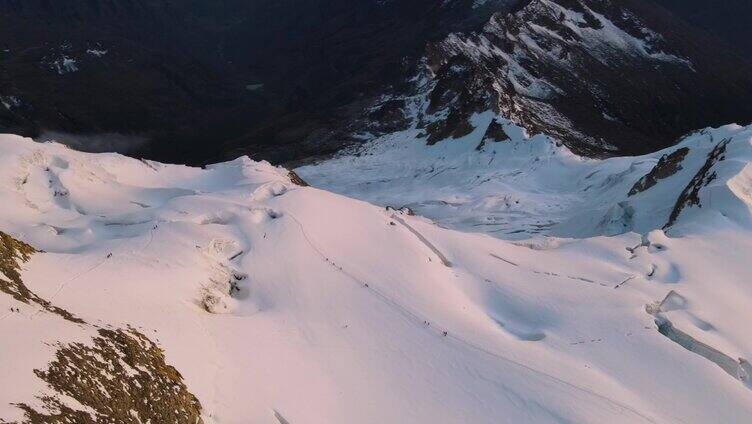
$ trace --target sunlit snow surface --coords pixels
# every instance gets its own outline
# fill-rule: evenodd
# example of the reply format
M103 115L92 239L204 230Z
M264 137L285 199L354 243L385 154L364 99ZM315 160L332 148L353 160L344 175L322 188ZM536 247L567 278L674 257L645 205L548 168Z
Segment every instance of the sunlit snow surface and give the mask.
M42 250L25 265L24 283L39 295L91 323L136 328L158 341L202 405L206 423L293 423L706 422L745 422L752 413L752 391L744 376L733 377L711 361L678 345L658 332L656 320L670 321L677 329L733 358L751 358L752 287L747 278L752 249L750 217L750 129L730 127L695 135L682 143L692 147L683 170L628 200L627 192L661 155L600 161L580 159L540 138L489 145L477 153L472 138L433 146L393 138L372 146L369 155L339 158L300 172L310 183L375 202L377 206L318 189L292 185L285 170L243 158L203 169L144 162L116 155L78 153L57 144L39 144L14 136L0 136L0 229ZM0 293L0 417L11 421L23 415L12 403L28 402L49 389L33 373L53 358L55 342L88 341L88 330ZM653 230L663 226L678 196L716 143L731 136L724 160L713 166L717 177L699 192L703 207L688 207L668 234ZM632 201L631 231L612 237L589 235L622 233L623 215L610 210L615 202ZM386 203L411 207L452 230L434 224L430 219L384 209ZM659 305L671 290L681 296ZM544 234L580 238L543 238Z
M510 140L502 142L486 142L477 150L493 115L485 112L474 117L475 131L462 139L443 141L434 146L427 146L417 130L391 134L360 146L357 151L295 170L312 185L379 205L410 208L443 226L460 230L485 233L501 239L524 239L540 235L568 237L584 237L596 235L613 235L633 231L643 234L666 225L678 196L706 161L709 153L725 138L734 138L728 147L730 160L720 165L723 175L710 186L708 201L716 212L734 214L739 209L745 212L737 218L748 223L748 206L732 206L739 202L727 199L719 192L717 200L711 195L723 190L729 179L741 172L733 186L746 178L750 171L740 172L750 159L752 129L733 126L694 133L675 146L650 155L599 160L579 157L542 135L528 137L523 130L499 118ZM687 146L689 153L682 163L682 169L650 190L635 196L627 196L632 186L655 166L660 157ZM749 201L749 194L740 193L741 202Z

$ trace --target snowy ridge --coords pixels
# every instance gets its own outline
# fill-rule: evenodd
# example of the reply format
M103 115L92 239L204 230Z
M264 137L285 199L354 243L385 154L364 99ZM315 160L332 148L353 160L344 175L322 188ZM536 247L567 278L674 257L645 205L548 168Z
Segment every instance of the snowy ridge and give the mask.
M752 127L729 126L704 130L688 136L675 146L649 155L601 160L582 158L543 135L530 136L523 130L502 117L487 112L472 116L473 131L465 137L443 141L434 146L426 146L421 132L413 130L388 135L361 146L361 150L310 166L300 168L296 171L313 185L381 205L406 206L444 226L465 231L482 232L504 239L517 239L540 235L567 237L582 237L619 234L630 231L642 233L666 227L681 195L721 143L725 153L704 173L715 176L699 186L697 203L677 211L678 226L687 217L686 221L699 222L718 216L730 217L740 225L750 226L750 161L752 157ZM637 191L633 188L659 164L661 157L685 151L675 170L660 177L655 185ZM507 138L497 142L488 139L489 129L497 124Z
M714 161L707 175L717 175L697 193L703 208L688 205L671 231L629 232L612 237L510 241L438 227L425 218L292 183L288 171L244 158L202 169L140 161L113 154L83 154L53 143L39 144L16 136L0 136L0 230L37 248L19 274L30 291L86 322L72 322L39 306L0 292L0 338L8 341L0 352L0 374L14 383L0 385L0 419L24 421L23 403L40 412L48 406L38 396L51 396L68 408L87 415L124 413L143 418L149 411L103 411L88 397L58 391L33 371L47 369L62 345L77 341L89 347L103 328L134 328L164 349L164 360L182 375L186 388L200 404L201 421L209 423L368 423L557 422L743 422L752 412L752 392L747 374L726 371L752 355L751 341L740 323L748 320L752 289L738 278L747 268L752 241L748 222L750 129L727 127L694 135L680 145L690 147L683 170L627 200L638 204L654 191L685 182L683 172L696 174L720 140L728 139L723 160ZM446 179L443 190L474 195L464 179L480 160L493 160L479 176L497 175L496 190L516 178L543 211L556 188L566 200L575 196L563 190L585 181L599 183L597 202L618 191L623 195L657 163L659 155L598 161L581 159L541 137L527 138L507 122L500 122L513 141L487 144L475 151L481 136L432 146L385 139L357 158L341 158L318 166L338 166L363 187L377 172L395 181L419 170L418 182ZM732 359L722 366L661 334L666 322L687 336ZM590 220L566 224L572 232L595 231ZM487 114L475 116L479 128L497 117ZM524 178L508 169L515 164L521 170L534 167ZM305 180L324 168L300 169ZM415 187L404 185L403 195L418 198ZM647 217L632 224L656 228ZM718 203L719 192L734 195Z

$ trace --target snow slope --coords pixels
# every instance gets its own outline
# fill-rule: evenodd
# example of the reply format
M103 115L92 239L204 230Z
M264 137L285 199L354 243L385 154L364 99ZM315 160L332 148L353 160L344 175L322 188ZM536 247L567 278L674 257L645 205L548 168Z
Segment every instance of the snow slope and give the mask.
M712 219L712 215L733 215L736 221L749 225L749 162L752 158L752 127L728 126L716 129L708 129L689 135L676 145L649 155L601 160L580 157L543 135L530 136L521 128L490 112L472 115L473 132L461 138L444 140L433 146L426 146L424 133L414 129L384 136L330 160L299 168L295 171L315 186L381 205L406 206L446 227L467 231L482 232L503 239L522 239L537 235L581 238L597 235L615 235L630 231L643 233L664 227L669 221L678 197L707 161L710 153L728 138L727 159L713 165L718 177L702 193L702 204L709 204L712 208L685 211L685 216L705 211L697 220ZM633 186L657 165L661 157L683 149L688 151L679 163L681 168L659 180L657 185L630 195ZM487 136L492 120L499 124L507 138L500 142L489 141Z
M175 367L200 405L203 423L293 423L704 422L744 422L752 413L752 393L746 365L735 358L752 358L752 339L747 328L752 289L743 279L752 251L750 224L750 130L730 127L705 133L732 137L723 160L711 165L717 177L698 191L702 203L712 192L713 204L701 209L689 205L676 223L677 235L656 230L642 237L639 233L512 243L483 234L445 229L424 218L293 183L285 170L242 158L202 169L140 161L113 154L83 154L53 143L39 144L16 136L0 135L0 230L38 249L22 267L23 284L45 302L23 301L0 291L0 419L24 421L19 401L44 414L44 394L85 415L100 411L90 397L61 392L40 378L61 347L77 341L89 347L99 328L131 328L163 347L167 364ZM586 215L573 212L584 201L598 207L649 171L655 157L597 162L580 159L539 139L493 145L497 162L479 170L484 175L500 175L489 190L468 182L473 165L494 158L488 150L476 153L470 139L429 147L415 143L396 151L379 146L362 158L342 158L303 172L313 178L329 166L351 185L374 188L348 190L370 200L385 200L387 184L402 192L390 200L424 201L449 193L449 181L429 166L441 164L454 186L453 198L479 199L517 184L519 197L540 217L548 207L558 223L551 231L599 234ZM415 209L464 230L480 219L477 207L425 205ZM726 356L694 353L665 336L668 326ZM112 398L111 391L94 389L98 394L136 422L145 421L147 412ZM685 142L698 149L686 157L688 172L712 146L699 134ZM665 220L647 210L632 226L639 232ZM593 199L578 198L575 192L586 179L600 184ZM508 228L528 228L534 217L511 218ZM636 207L650 202L651 188L631 198ZM524 176L506 175L513 166L539 169ZM490 199L487 207L501 217L503 199ZM153 377L154 373L126 366L128 376ZM78 321L53 312L52 306L69 311ZM563 201L557 210L553 202L557 189ZM389 181L365 184L377 174ZM411 157L417 148L425 158ZM128 364L128 354L115 360Z

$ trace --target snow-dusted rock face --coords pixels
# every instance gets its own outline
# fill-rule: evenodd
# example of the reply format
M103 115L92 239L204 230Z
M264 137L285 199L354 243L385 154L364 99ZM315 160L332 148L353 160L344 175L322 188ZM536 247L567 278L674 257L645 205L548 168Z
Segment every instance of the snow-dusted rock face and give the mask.
M590 156L648 153L674 144L677 138L691 129L731 122L747 123L752 115L752 106L731 100L742 92L752 92L752 81L747 66L718 51L719 62L708 65L705 41L671 18L665 11L645 1L579 0L534 0L522 2L514 13L496 13L480 32L454 33L442 41L428 45L426 59L428 83L417 89L428 94L428 106L423 124L431 142L464 136L473 130L469 120L473 113L491 110L534 133L545 133L565 144L573 151Z
M429 87L420 87L432 102L423 124L435 141L468 133L471 113L494 110L534 133L547 132L578 152L590 155L644 154L669 146L684 134L695 129L735 122L746 125L752 112L752 67L716 40L653 5L656 0L330 0L314 2L310 0L228 0L171 2L150 0L69 0L64 3L45 0L0 1L0 131L47 139L44 134L57 133L56 139L73 147L95 151L116 151L171 163L208 164L247 154L281 164L327 156L360 139L404 129L412 118L404 100L416 93L409 77L428 76ZM113 134L128 135L132 142L114 139Z
M752 244L750 217L750 129L733 126L696 133L676 148L688 148L679 165L666 168L672 152L602 161L579 158L541 136L529 140L509 121L496 121L510 140L487 141L479 151L477 138L426 146L424 142L394 152L388 177L395 193L411 197L416 187L435 180L457 200L490 183L502 193L503 186L530 191L482 202L489 207L508 205L505 214L512 219L526 211L514 209L517 201L553 212L583 205L580 216L563 228L591 230L594 219L608 216L615 229L629 210L635 231L605 238L530 238L512 243L483 235L446 229L419 215L432 212L430 205L407 211L381 207L302 185L321 182L314 169L299 169L301 177L246 157L202 169L132 159L113 154L81 154L55 143L39 144L16 136L0 136L0 418L9 422L185 422L195 423L743 422L752 414L752 387L748 378L752 346L747 327L752 290L745 279ZM366 170L389 158L375 147L360 157L340 160L339 178L365 187ZM673 226L662 230L680 192L691 190ZM657 182L629 196L630 188L650 173ZM475 117L475 128L489 125L493 115ZM425 155L420 168L409 158L419 149ZM582 191L599 211L586 210ZM418 181L413 187L405 182L409 173ZM676 171L652 171L659 162L664 168Z

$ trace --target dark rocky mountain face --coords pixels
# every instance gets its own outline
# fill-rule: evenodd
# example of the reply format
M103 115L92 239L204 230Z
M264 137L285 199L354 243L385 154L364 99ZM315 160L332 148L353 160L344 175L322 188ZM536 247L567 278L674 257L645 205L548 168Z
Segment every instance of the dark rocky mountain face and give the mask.
M550 134L581 155L641 154L664 148L690 129L733 122L746 123L752 120L752 106L738 102L752 93L752 73L747 65L662 9L644 0L533 0L525 3L515 13L496 13L481 31L450 36L429 46L427 55L428 105L424 119L429 143L471 132L470 118L473 113L493 110L531 131Z
M36 136L47 130L78 134L117 134L135 136L112 145L94 146L170 162L205 163L247 154L281 163L329 154L355 140L354 133L376 134L401 129L416 117L429 133L429 142L468 131L468 117L476 111L494 109L533 131L547 131L580 152L595 154L639 153L666 146L684 132L709 125L748 120L752 115L747 99L752 92L752 74L747 65L649 1L565 0L410 0L216 0L73 0L62 2L39 0L2 0L0 12L0 131ZM431 100L421 117L408 116L404 98L417 92ZM423 76L425 84L416 89L415 76Z
M74 0L56 3L43 0L3 0L0 4L0 93L7 107L0 107L0 130L35 136L45 130L85 134L110 133L129 134L149 139L149 143L130 146L130 152L168 161L203 163L250 152L277 161L323 153L340 146L345 135L337 132L340 121L345 121L368 100L407 73L428 39L439 39L452 30L464 30L478 26L509 0L492 0L477 8L473 0L462 0L440 3L430 0L403 1L351 0L222 0L207 2L196 0Z

